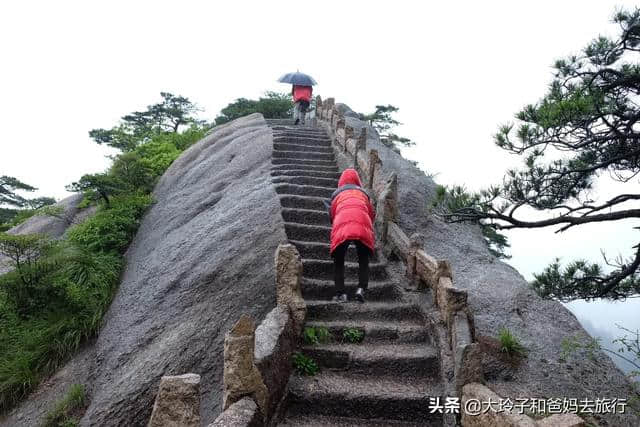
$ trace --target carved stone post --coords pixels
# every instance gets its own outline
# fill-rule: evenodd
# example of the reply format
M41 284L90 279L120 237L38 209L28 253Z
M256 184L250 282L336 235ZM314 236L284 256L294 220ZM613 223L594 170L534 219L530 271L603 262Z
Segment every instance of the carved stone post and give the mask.
M396 220L398 211L397 206L397 190L398 186L397 181L397 174L392 173L379 196L376 216L382 242L386 242L387 238L388 222Z
M316 115L320 120L322 117L322 112L323 104L322 99L319 95L317 96L316 97L316 107L315 105L316 111Z
M294 245L288 243L279 245L276 251L275 257L276 277L276 286L277 304L288 307L292 318L296 335L300 334L302 330L306 314L306 305L301 294L302 261L298 251Z
M200 375L191 373L177 376L162 376L157 396L156 397L148 427L160 427L175 426L196 427L200 427Z
M369 152L369 168L367 182L367 186L372 189L374 185L374 175L376 170L381 167L382 163L378 155L378 151L372 148Z
M268 410L268 393L259 370L255 364L254 356L255 340L255 326L253 321L248 315L243 314L235 325L225 336L224 347L223 390L223 410L228 408L232 404L246 396L252 396L265 418Z
M413 233L410 238L409 254L407 258L407 269L406 273L410 283L414 286L418 287L419 278L416 273L416 254L418 250L422 249L424 237L418 233Z

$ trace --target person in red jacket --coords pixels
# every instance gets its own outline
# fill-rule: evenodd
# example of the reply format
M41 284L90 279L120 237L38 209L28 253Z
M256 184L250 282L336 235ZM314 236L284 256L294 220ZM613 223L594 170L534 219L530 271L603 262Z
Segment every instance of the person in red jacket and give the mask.
M355 244L359 264L358 287L355 294L356 301L364 302L364 293L368 286L369 266L369 258L373 253L375 246L375 237L373 227L375 212L369 196L362 188L360 179L356 169L346 169L339 178L338 187L332 195L329 215L332 222L330 252L334 260L334 270L335 292L334 301L343 302L347 301L344 285L344 263L345 255L350 244Z
M305 118L306 112L310 104L312 96L312 86L306 86L292 85L292 93L294 105L294 115L295 125L298 125L301 120L303 125L305 124Z

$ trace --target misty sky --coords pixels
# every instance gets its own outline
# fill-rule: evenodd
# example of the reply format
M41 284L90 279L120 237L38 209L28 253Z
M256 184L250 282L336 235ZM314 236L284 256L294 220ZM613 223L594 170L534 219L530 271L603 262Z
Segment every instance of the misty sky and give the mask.
M542 97L551 78L553 60L580 51L595 35L616 35L616 27L609 22L616 6L630 7L638 2L585 0L406 2L285 1L181 2L151 1L24 1L0 3L0 117L2 121L0 175L15 176L41 190L36 194L66 198L65 186L85 173L101 171L108 166L108 150L91 142L87 133L92 128L113 126L122 115L158 101L160 90L187 96L204 109L203 118L212 120L222 107L239 97L257 97L267 90L289 90L275 81L282 73L299 69L312 75L319 83L315 92L348 104L356 111L369 112L379 103L400 106L398 119L405 124L396 132L417 141L417 146L403 152L443 184L464 184L471 190L499 182L505 169L520 162L493 145L492 136L500 124L510 121L519 108ZM629 254L639 238L631 223L612 225L588 225L557 235L551 230L524 230L510 233L514 266L528 279L555 257L600 259L601 248L611 255ZM607 196L617 189L604 179L594 194Z

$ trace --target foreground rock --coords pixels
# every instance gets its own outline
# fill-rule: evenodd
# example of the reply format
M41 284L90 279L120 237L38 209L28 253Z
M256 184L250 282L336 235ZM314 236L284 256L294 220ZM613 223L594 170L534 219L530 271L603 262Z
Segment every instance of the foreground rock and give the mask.
M89 356L73 359L65 369L74 372L73 366L88 362L92 365L72 378L58 377L59 382L78 382L88 385L90 404L80 425L118 426L145 426L148 421L161 376L192 372L201 375L201 418L203 424L212 422L221 410L222 396L223 343L225 334L244 312L256 319L262 319L275 304L275 295L273 257L278 244L286 239L279 201L271 183L272 134L261 115L254 114L220 127L182 154L162 177L154 192L156 202L145 216L138 232L126 255L127 266L119 289L95 344L85 351ZM30 400L12 412L2 425L37 425L42 413L60 398L60 394L39 393L37 400Z

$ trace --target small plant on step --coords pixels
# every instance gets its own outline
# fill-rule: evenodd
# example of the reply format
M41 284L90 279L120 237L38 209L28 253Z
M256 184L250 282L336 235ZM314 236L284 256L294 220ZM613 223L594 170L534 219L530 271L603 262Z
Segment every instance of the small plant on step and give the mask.
M316 362L312 358L305 355L299 352L293 353L293 363L294 367L299 375L315 376L319 372L319 368Z
M500 348L502 352L506 353L509 357L516 356L523 356L526 350L521 344L517 338L511 333L509 329L503 327L499 330L498 339L500 342Z
M364 337L364 331L361 330L357 328L346 328L343 332L343 340L352 343L359 343L363 341Z
M305 327L303 334L303 340L306 344L313 345L321 343L326 343L330 341L332 337L331 332L325 327Z

